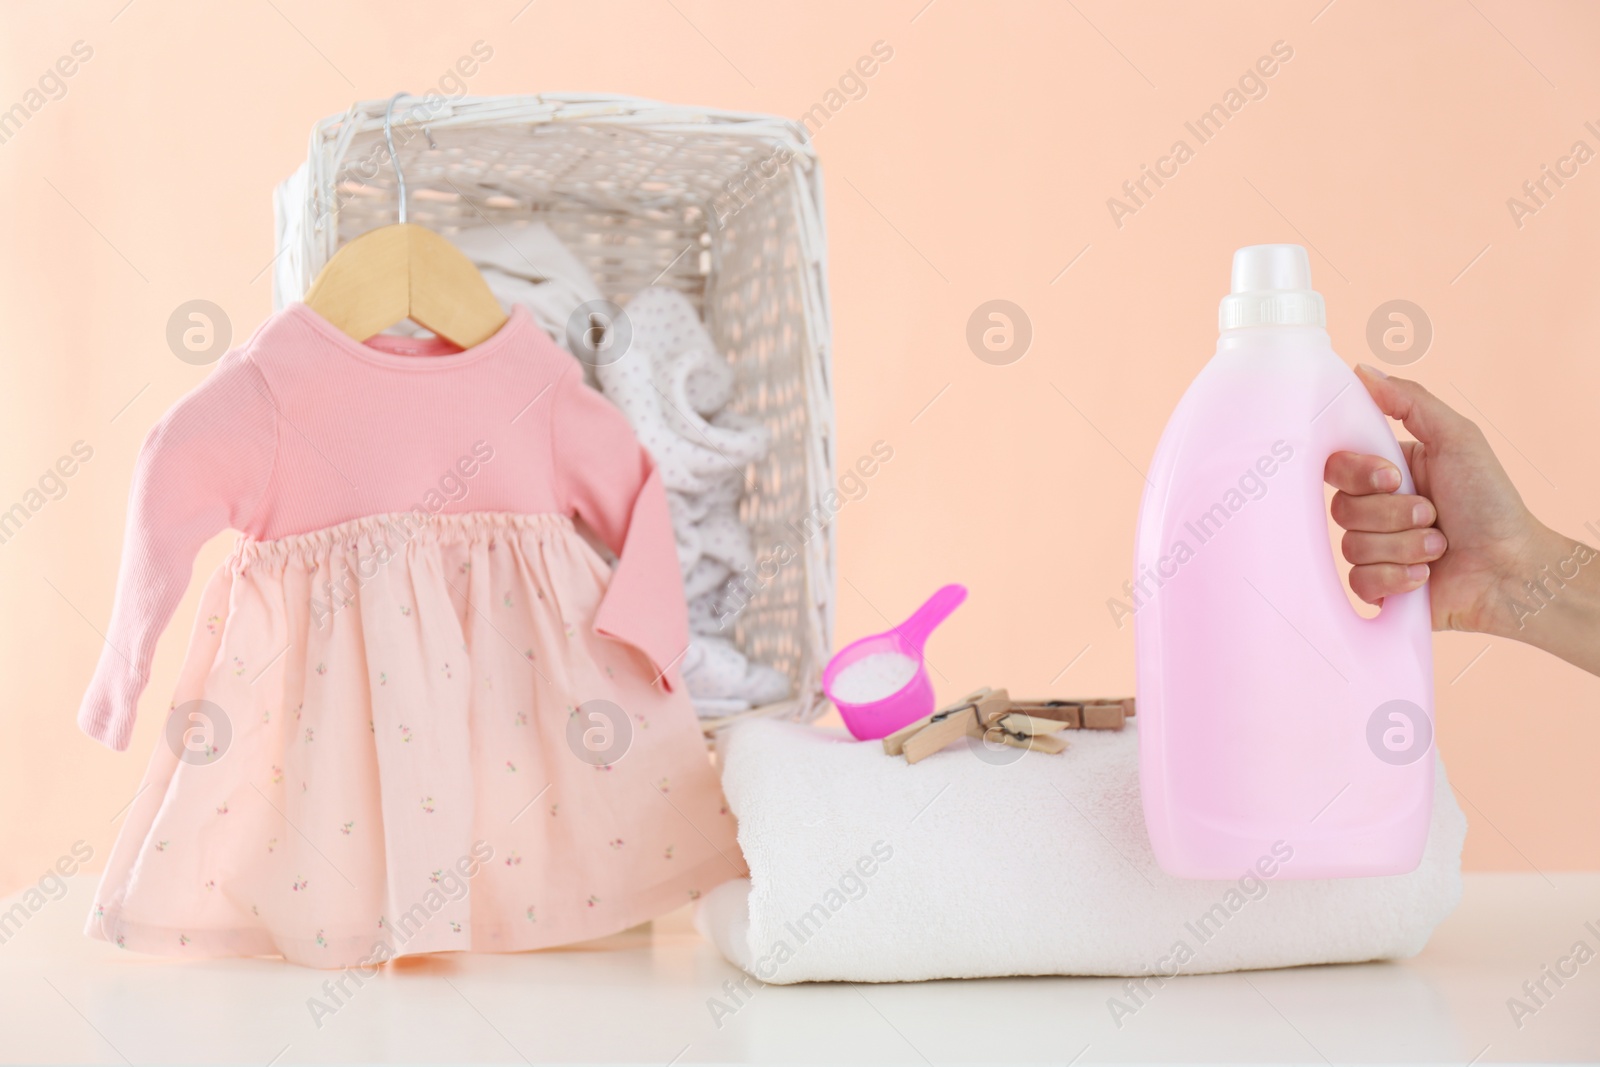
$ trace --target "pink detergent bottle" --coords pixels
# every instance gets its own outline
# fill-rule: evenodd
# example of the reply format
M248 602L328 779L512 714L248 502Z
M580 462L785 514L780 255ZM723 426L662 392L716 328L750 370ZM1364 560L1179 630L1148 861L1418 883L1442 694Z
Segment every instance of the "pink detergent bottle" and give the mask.
M1154 853L1165 872L1186 878L1237 879L1248 870L1277 879L1396 875L1418 866L1430 823L1433 787L1431 618L1427 587L1387 599L1376 617L1364 618L1351 606L1337 571L1328 533L1323 478L1326 457L1341 449L1384 456L1401 468L1403 493L1414 492L1411 476L1387 420L1330 345L1321 295L1312 290L1307 252L1294 244L1240 248L1234 255L1231 294L1222 300L1218 348L1176 407L1152 461L1137 530L1134 587L1142 803Z

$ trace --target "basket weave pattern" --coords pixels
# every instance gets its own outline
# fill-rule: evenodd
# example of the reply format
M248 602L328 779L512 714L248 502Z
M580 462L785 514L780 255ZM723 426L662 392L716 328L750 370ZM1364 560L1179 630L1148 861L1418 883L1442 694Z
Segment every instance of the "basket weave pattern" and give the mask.
M395 152L405 172L410 220L446 234L465 228L542 221L582 260L607 298L620 303L651 284L670 285L688 296L737 374L733 410L763 421L774 441L767 458L746 468L740 517L752 534L758 565L733 580L723 601L731 635L747 656L785 672L794 684L794 699L742 713L810 720L824 709L819 676L831 646L835 548L822 497L833 485L834 438L829 380L830 317L827 302L820 169L800 127L782 118L673 106L623 97L548 94L402 103L394 111ZM273 288L277 306L300 299L338 246L397 217L397 186L382 134L386 101L362 103L315 126L306 163L275 192L278 246ZM731 720L704 720L707 733Z

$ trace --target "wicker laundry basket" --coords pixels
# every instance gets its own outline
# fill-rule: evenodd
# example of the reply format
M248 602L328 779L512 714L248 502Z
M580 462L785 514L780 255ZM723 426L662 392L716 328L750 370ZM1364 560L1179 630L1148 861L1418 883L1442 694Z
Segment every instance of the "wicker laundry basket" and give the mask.
M700 311L715 342L737 371L733 411L760 419L773 434L770 454L747 470L740 516L753 535L757 565L727 602L739 606L730 634L747 656L785 672L794 684L794 699L703 723L708 733L735 718L763 715L809 720L824 710L820 674L831 647L835 552L827 495L834 485L834 441L829 362L830 338L820 169L801 127L783 118L670 105L620 96L544 94L447 100L434 96L404 100L393 110L395 152L403 166L411 220L442 232L519 220L541 220L583 261L607 298L620 303L649 284L668 284L684 293ZM397 190L382 131L387 100L363 103L315 125L306 163L276 190L277 249L273 284L278 307L299 299L340 244L396 219Z

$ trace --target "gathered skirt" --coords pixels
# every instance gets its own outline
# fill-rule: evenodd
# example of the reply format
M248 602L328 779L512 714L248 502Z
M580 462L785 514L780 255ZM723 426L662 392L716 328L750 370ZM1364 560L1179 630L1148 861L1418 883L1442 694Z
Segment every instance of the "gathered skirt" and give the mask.
M680 907L721 882L746 874L735 829L682 685L668 693L641 651L592 631L611 569L563 515L374 516L278 541L243 540L205 588L168 724L113 849L88 922L88 933L140 952L200 956L280 955L295 963L337 969L426 951L527 951L606 935Z

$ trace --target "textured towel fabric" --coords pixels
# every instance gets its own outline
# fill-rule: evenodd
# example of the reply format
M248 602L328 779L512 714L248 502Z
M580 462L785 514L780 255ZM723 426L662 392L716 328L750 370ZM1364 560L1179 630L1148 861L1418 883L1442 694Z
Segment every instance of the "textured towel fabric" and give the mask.
M1159 976L1405 957L1416 953L1461 897L1460 856L1466 825L1440 766L1432 829L1422 864L1411 875L1345 880L1293 880L1293 836L1236 881L1192 881L1170 878L1158 868L1148 845L1139 798L1136 730L1072 733L1070 750L1059 756L959 744L916 765L884 755L878 742L855 743L819 729L758 719L724 730L720 744L724 790L735 815L751 879L725 883L702 900L696 923L729 960L765 982L783 984L810 980L897 981L1015 975L1155 975L1143 987L1158 988Z

